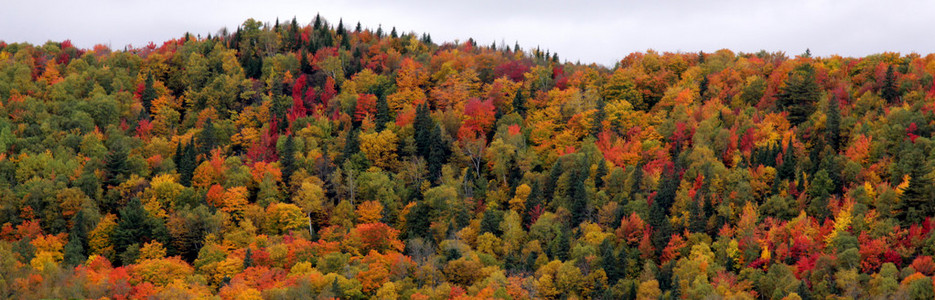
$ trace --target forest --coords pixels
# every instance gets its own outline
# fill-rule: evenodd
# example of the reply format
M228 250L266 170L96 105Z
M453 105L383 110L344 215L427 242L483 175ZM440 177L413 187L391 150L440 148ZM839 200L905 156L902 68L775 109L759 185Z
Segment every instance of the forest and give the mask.
M219 299L931 299L935 298L935 173L935 55L883 53L860 57L813 57L809 51L791 57L781 52L736 53L726 49L709 53L625 52L613 67L566 61L547 50L471 40L435 42L430 35L364 28L316 17L306 25L293 20L271 24L249 19L236 28L119 50L102 45L82 50L67 40L39 45L0 42L0 298Z

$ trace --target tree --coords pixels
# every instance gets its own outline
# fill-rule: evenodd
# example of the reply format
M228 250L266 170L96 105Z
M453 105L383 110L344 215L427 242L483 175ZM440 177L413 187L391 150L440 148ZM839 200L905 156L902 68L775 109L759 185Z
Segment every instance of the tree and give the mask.
M180 175L179 183L185 186L191 186L191 181L193 177L195 169L197 168L197 156L194 145L194 141L190 140L185 146L183 151L180 153L181 155L178 159L178 171ZM179 145L176 147L180 148L183 146Z
M900 212L899 217L906 225L921 224L926 217L935 215L935 198L932 198L930 191L932 184L931 178L928 178L929 170L921 150L912 150L906 158L911 166L909 174L909 183L903 192L900 198Z
M831 99L828 104L827 118L826 123L826 139L829 146L836 151L840 151L841 141L841 134L840 130L841 122L841 118L838 99Z
M889 103L894 103L898 99L899 95L896 85L894 72L893 65L888 65L880 92L881 97Z
M202 129L198 136L197 143L198 141L198 154L207 156L214 148L218 146L217 138L212 120L209 118L206 119Z
M144 208L139 198L132 198L125 207L119 210L120 218L114 231L112 238L117 254L121 256L135 245L138 252L139 247L145 243L155 240L165 243L169 237L164 223L159 219L152 217ZM130 264L135 261L128 261L124 257L123 264Z
M140 99L145 111L150 113L152 110L152 102L157 96L156 91L153 86L154 80L152 74L148 74L144 83L142 92L140 94Z
M811 115L814 110L814 104L817 103L820 96L820 88L815 78L815 71L812 65L808 63L802 63L793 70L789 72L788 76L780 90L777 103L779 108L787 112L789 121L794 125L800 124L806 120Z
M291 135L287 135L284 143L283 144L282 151L279 153L281 169L284 182L288 182L297 168L295 157L296 147L294 139Z

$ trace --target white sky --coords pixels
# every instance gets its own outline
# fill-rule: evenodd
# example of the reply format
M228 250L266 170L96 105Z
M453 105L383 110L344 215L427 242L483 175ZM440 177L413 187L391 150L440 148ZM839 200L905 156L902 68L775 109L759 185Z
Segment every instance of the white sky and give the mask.
M517 40L524 49L539 47L558 52L562 60L600 63L610 66L631 52L653 49L658 51L709 52L725 48L740 52L783 51L792 57L810 48L814 55L862 56L885 51L929 53L935 52L935 41L931 33L935 20L935 2L915 0L882 1L878 0L778 0L774 1L738 0L679 1L674 0L624 1L561 1L549 0L529 1L465 0L448 2L421 0L390 1L292 0L233 0L227 1L165 0L159 1L125 0L58 1L42 0L0 0L0 40L8 42L29 42L34 44L71 39L77 46L89 48L101 42L119 50L129 43L138 46L182 36L186 31L204 36L225 27L233 30L247 18L273 23L278 16L282 23L297 17L300 24L308 24L317 12L336 25L339 17L352 29L359 20L364 27L376 28L379 23L388 32L393 25L400 32L430 33L435 43L473 37L481 45L504 41L511 46Z

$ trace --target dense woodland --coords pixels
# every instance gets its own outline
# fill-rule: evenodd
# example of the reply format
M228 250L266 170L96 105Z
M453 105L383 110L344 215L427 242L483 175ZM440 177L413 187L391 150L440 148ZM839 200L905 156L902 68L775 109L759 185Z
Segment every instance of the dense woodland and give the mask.
M68 42L0 44L0 298L251 298L430 299L498 298L661 299L934 299L935 207L932 172L935 161L935 55L885 53L859 58L720 51L712 53L632 53L612 67L565 62L553 52L502 44L482 45L473 40L435 43L429 35L356 27L315 18L310 24L246 21L233 32L226 30L204 37L191 35L143 47L78 49Z

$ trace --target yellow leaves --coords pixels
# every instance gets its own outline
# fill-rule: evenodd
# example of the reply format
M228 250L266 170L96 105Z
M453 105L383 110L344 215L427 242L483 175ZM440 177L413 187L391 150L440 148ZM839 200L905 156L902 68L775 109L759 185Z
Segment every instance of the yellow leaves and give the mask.
M139 283L146 282L151 283L156 286L165 286L178 279L185 278L194 274L194 269L189 264L177 257L169 257L171 258L148 259L141 260L137 264L130 267L130 279L132 283Z
M903 176L903 181L898 185L897 186L895 191L898 195L902 195L906 188L908 188L911 177L908 173Z
M149 259L160 259L165 258L166 254L166 250L162 243L156 241L152 241L144 244L140 249L140 253L138 261Z
M62 261L64 257L63 253L65 233L58 235L40 235L31 241L30 242L36 249L36 256L30 261L30 265L35 269L41 272L50 264L56 264Z
M496 256L502 253L502 240L498 237L489 232L485 232L485 233L477 237L477 244L476 248L479 252L488 254Z
M525 203L528 197L531 192L531 188L526 184L522 184L517 187L515 192L515 196L509 201L510 209L519 212L523 212L525 208Z
M270 231L278 234L287 232L293 230L300 229L308 225L308 218L299 207L293 204L285 203L272 203L266 208L267 225Z
M110 241L110 238L117 226L115 214L106 214L93 230L89 233L89 241L90 253L105 256L113 255L114 249Z
M325 192L321 185L311 180L307 180L303 182L293 198L293 202L297 204L302 210L302 211L307 213L312 212L321 212L324 208Z
M387 96L387 106L393 111L398 111L403 109L409 105L418 105L424 103L426 100L426 95L423 90L416 88L400 88L394 93Z
M358 222L362 224L379 222L382 217L383 205L376 201L366 201L358 205L356 212L358 216Z
M247 198L249 195L249 193L245 187L241 186L236 186L228 189L224 194L224 203L220 210L230 213L239 213L243 211L248 204Z
M396 134L389 130L385 130L378 133L370 133L360 135L360 149L370 161L371 161L377 166L385 169L390 168L396 163L396 152L397 138Z
M832 232L827 235L825 239L826 244L832 244L835 239L840 233L848 230L852 222L852 216L853 200L846 199L842 207L835 216L834 220L834 224Z

